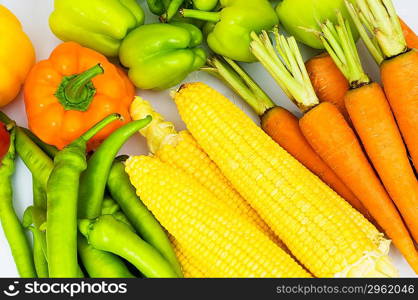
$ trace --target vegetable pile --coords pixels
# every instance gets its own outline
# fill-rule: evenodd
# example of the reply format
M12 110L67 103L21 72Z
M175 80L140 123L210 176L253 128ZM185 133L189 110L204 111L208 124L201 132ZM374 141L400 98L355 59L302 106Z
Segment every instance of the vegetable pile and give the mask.
M1 62L0 108L15 99L22 86L29 129L22 127L0 110L0 220L20 276L44 278L90 278L318 277L397 277L399 273L388 255L391 240L418 275L418 135L418 76L416 72L418 37L398 16L391 0L281 1L275 8L268 0L146 0L147 9L161 22L149 23L138 1L78 1L56 0L49 21L52 32L62 41L46 59L35 63L34 49L14 15L0 4L0 58ZM300 119L276 103L242 67L241 62L259 62L304 115ZM136 95L135 87L144 90L165 90L180 85L170 92L187 129L179 131L147 101ZM20 218L14 209L12 180L18 155L32 174L33 202ZM182 82L194 71L203 71L221 80L246 102L260 118L260 127L223 95L203 82ZM356 45L357 35L362 39L381 70L382 84L375 82L364 70ZM149 155L119 155L121 148L134 135L145 137L149 150ZM297 41L326 52L304 61ZM14 48L21 59L12 67L6 59ZM278 30L281 23L288 35Z

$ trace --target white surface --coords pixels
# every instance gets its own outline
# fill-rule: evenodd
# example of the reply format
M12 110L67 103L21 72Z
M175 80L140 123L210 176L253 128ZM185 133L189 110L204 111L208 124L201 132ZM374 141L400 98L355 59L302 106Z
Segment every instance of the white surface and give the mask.
M35 47L38 61L47 58L56 45L61 42L51 33L48 24L48 18L53 6L53 0L0 0L0 4L6 5L21 21L25 31L31 39ZM14 191L15 205L20 216L26 207L32 203L31 177L29 172L20 160L17 163L17 171L15 176ZM283 94L280 89L258 63L244 66L256 79L264 90L269 94L276 103L298 113L297 109ZM176 107L170 98L168 91L160 92L138 91L139 95L151 101L156 110L175 123L179 130L185 127L177 113ZM256 120L256 116L249 109L233 92L216 79L202 72L195 72L185 81L203 81L214 87L236 103ZM0 231L0 277L14 277L18 276L8 245L1 229ZM399 15L414 29L418 31L418 20L417 16L418 6L418 0L394 0ZM27 123L22 96L13 103L2 109L21 125L26 127ZM127 154L147 154L147 149L144 139L136 135L127 144L121 152ZM406 277L416 276L396 249L392 249L391 256L399 270L401 276ZM368 71L374 80L378 80L378 70L365 49L360 45L362 56ZM308 57L315 53L311 50L304 49L304 54ZM147 14L147 22L154 21L153 17ZM141 5L147 10L142 0ZM17 56L9 59L19 59Z

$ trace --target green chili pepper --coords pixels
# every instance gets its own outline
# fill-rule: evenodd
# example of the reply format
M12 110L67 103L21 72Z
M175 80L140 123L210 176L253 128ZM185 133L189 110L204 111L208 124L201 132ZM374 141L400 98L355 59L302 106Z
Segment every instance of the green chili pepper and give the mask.
M38 182L45 191L47 187L48 179L53 168L53 162L26 134L21 128L17 127L15 128L16 134L15 145L17 153L31 172L33 176ZM7 124L11 123L13 121L6 115L0 111L0 121Z
M106 214L112 215L118 211L120 210L120 206L114 200L108 196L105 196L102 203L101 211L101 215L108 215Z
M161 18L162 21L165 22L170 22L172 18L176 15L180 8L183 4L185 0L172 0L169 5L166 12Z
M135 266L144 276L152 278L174 278L178 276L171 266L156 249L141 239L140 237L130 230L128 226L109 215L105 215L93 220L84 219L79 221L79 227L80 231L87 239L88 243L97 249L110 252L120 256L124 258Z
M132 225L141 237L147 242L158 250L172 266L178 275L182 276L181 267L174 252L171 244L165 232L162 227L152 214L141 201L137 195L135 189L130 182L129 177L125 171L125 167L120 158L117 158L113 164L108 178L107 185L108 189L114 200L118 203Z
M152 119L150 115L144 119L128 123L115 131L103 142L89 160L86 171L81 176L79 194L79 203L78 210L79 218L87 218L92 219L97 217L100 215L104 193L109 172L113 161L118 152L125 142L134 134L149 124Z
M59 151L55 146L47 144L44 142L37 136L31 131L29 129L21 127L19 127L36 145L40 148L51 158L53 158Z
M54 278L59 277L73 278L78 276L77 249L77 204L79 183L81 173L87 168L86 157L86 145L89 140L102 129L110 123L121 118L119 114L112 114L107 117L98 123L76 140L67 146L55 156L54 163L54 167L49 178L47 188L47 223L46 227L47 245L47 252L50 277Z
M36 277L36 273L31 248L25 234L24 229L17 216L13 206L12 177L15 169L14 165L15 155L15 145L16 129L12 123L7 123L8 129L11 130L9 150L8 151L0 163L0 180L1 184L0 189L0 219L5 235L7 239L19 273L20 277L27 277L31 278Z
M86 238L80 234L78 234L78 252L85 268L91 278L134 278L134 277L123 262L118 257L111 253L95 249L94 247L88 244Z
M33 250L34 262L36 271L38 278L48 278L49 276L48 269L48 265L44 251L44 247L43 244L46 243L45 240L45 234L35 227L30 225L29 229L32 233L33 237Z

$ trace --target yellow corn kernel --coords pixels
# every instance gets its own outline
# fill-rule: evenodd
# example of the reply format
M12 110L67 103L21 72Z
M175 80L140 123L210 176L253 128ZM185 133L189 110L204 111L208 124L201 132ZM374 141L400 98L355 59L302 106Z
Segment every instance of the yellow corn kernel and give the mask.
M199 265L193 257L183 248L181 246L172 235L169 234L169 238L174 250L177 257L182 267L184 278L205 278L209 277L199 268Z
M139 120L150 114L153 118L152 122L139 132L147 139L148 146L151 152L162 161L174 167L179 169L192 176L201 184L215 195L217 201L226 205L256 224L273 240L280 245L284 247L282 243L268 226L246 200L243 199L221 172L218 168L202 149L188 131L177 132L173 123L164 120L162 116L153 109L149 102L144 100L137 96L131 106L130 112L133 120Z
M231 209L219 207L215 196L189 175L162 162L155 157L139 156L130 158L126 163L126 170L141 199L153 213L163 226L178 242L184 249L194 257L199 259L200 268L209 277L309 277L308 273L285 252L275 244L259 229L246 219L239 216Z
M379 248L350 217L352 208L341 204L341 200L328 191L329 187L299 163L259 128L248 116L221 94L203 83L184 84L174 97L181 116L193 136L238 191L252 206L288 247L295 257L317 277L345 276L366 277L370 275L396 276L397 272L388 259L387 254L382 252ZM387 245L382 238L381 243Z

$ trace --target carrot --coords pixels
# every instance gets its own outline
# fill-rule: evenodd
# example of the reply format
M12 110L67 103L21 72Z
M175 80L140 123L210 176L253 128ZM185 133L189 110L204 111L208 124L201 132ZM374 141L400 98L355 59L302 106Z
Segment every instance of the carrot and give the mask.
M360 19L354 7L349 5L349 9L359 29L365 31L362 36L381 68L382 80L387 99L392 109L415 167L418 168L418 77L415 72L418 67L418 53L416 49L409 50L406 44L402 29L394 7L391 1L370 3L366 0L367 4L356 8L362 10L369 18ZM381 158L387 162L381 162L381 177L404 219L414 239L418 243L418 200L417 181L408 163L402 160L401 151L406 152L400 146L403 142L397 141L393 135L391 140L386 139L381 143L387 143L385 151L392 158ZM375 43L368 41L369 37L365 28L369 28L376 41ZM384 168L384 163L393 162L392 170Z
M381 76L385 91L402 133L412 159L414 166L418 171L418 72L418 50L413 49L406 53L384 62L381 66ZM418 220L418 216L414 217Z
M306 167L319 177L355 208L365 216L370 219L369 213L361 202L345 184L341 180L335 173L320 157L312 148L302 133L299 126L299 120L290 112L280 107L276 107L271 109L263 116L261 125L264 131L275 141Z
M374 83L351 91L346 95L346 105L350 115L351 119L374 166L385 186L389 194L399 209L410 231L416 241L418 241L418 183L408 159L407 152L400 133L382 88L378 84Z
M402 28L403 34L405 38L408 48L414 49L418 49L418 37L412 29L400 18L399 19L400 23Z
M273 58L267 33L259 43L264 45L264 51L257 49L254 54L283 88L287 92L292 95L293 99L305 114L299 121L300 129L312 147L323 160L351 190L390 237L414 269L418 274L418 255L411 237L399 213L371 165L355 133L336 106L328 102L319 103L302 60L296 43L292 37L287 39L275 31L280 59ZM356 56L354 61L344 59L341 63L347 62L349 66L345 69L341 69L342 73L348 78L355 76L358 80L351 86L359 88L368 82L368 77L358 69L360 59ZM347 46L354 54L358 52L351 50L355 47L354 40L351 44L344 41L339 43L339 53ZM344 29L329 27L330 34L335 40ZM352 34L347 32L349 25L345 26L346 34L352 38ZM327 50L331 47L325 39L324 44ZM338 59L334 52L329 51L332 58ZM340 14L340 21L344 22Z
M392 2L388 0L384 2L365 0L363 1L358 1L356 7L349 3L347 6L364 42L375 60L380 66L382 81L387 98L392 109L404 140L411 156L415 169L418 170L418 75L416 71L418 68L418 54L416 49L409 50L406 43L403 31ZM362 15L367 17L359 18L359 11ZM418 234L416 231L413 235L417 238ZM415 222L418 222L418 218L416 218Z
M408 158L406 149L397 125L383 90L379 84L372 82L363 69L359 55L348 23L344 21L342 15L338 13L338 25L327 22L321 26L322 31L321 40L329 53L350 84L351 90L345 94L345 104L351 120L372 163L390 196L398 208L413 236L417 225L416 218L418 214L418 183ZM363 190L359 190L357 195L363 194L365 198L360 198L378 222L378 218L382 211L382 207L373 209L367 205L368 197ZM399 244L397 236L393 236L387 232L397 246ZM410 254L408 249L399 248L405 256ZM391 202L391 209L394 213L396 209ZM403 219L399 216L400 224ZM382 227L386 224L379 223Z
M314 89L318 97L321 102L329 102L334 104L349 121L348 114L344 102L344 97L349 88L349 84L347 80L335 64L331 57L327 53L323 53L310 59L305 64Z
M228 58L223 59L214 57L208 61L210 66L202 69L212 74L224 81L244 99L260 117L262 129L276 142L306 167L320 178L349 203L364 215L370 218L366 209L353 193L350 191L334 172L315 152L306 140L300 130L298 120L294 115L285 109L276 105L240 66Z
M418 255L410 236L395 206L389 197L368 161L355 134L336 107L329 103L322 103L307 113L300 121L301 130L316 151L334 170L344 182L349 183L354 192L360 197L363 203L378 223L392 240L397 247L403 254L413 269L418 273Z
M348 116L344 101L344 97L349 88L349 83L332 59L329 54L325 52L310 59L305 63L308 73L316 93L321 102L330 102L337 106L337 107L349 121ZM406 23L400 18L399 19L408 47L418 49L418 37Z

